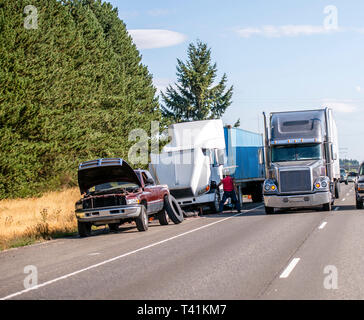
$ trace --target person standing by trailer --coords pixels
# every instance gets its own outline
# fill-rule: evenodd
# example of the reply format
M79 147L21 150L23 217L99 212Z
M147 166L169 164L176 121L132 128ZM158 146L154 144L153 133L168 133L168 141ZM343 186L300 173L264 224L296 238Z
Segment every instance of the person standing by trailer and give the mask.
M240 203L238 200L237 196L236 187L234 180L230 175L225 175L224 177L218 185L217 187L219 187L222 183L224 192L223 197L220 203L219 208L219 213L223 212L223 207L225 202L229 197L231 200L235 205L238 212L239 213L241 212Z

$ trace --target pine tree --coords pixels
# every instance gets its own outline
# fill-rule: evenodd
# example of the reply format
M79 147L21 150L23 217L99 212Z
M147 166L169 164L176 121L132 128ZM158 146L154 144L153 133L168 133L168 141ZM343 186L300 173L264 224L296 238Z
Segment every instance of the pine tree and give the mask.
M61 187L77 184L77 166L82 161L102 157L118 157L127 158L128 150L134 142L128 140L128 135L131 130L137 128L150 129L150 121L160 119L161 115L152 82L152 77L147 68L141 62L141 57L127 32L125 25L117 16L117 10L110 5L97 0L3 0L0 5L0 198L19 197L34 195ZM38 29L26 30L23 25L24 17L24 7L33 4L38 10Z
M226 90L227 77L225 73L217 84L213 86L217 75L217 65L211 63L211 49L206 46L208 45L197 40L197 44L190 43L188 49L188 59L186 63L177 58L177 79L176 88L170 85L165 92L160 94L165 105L162 105L162 115L175 122L199 120L212 119L220 118L232 102L233 86Z

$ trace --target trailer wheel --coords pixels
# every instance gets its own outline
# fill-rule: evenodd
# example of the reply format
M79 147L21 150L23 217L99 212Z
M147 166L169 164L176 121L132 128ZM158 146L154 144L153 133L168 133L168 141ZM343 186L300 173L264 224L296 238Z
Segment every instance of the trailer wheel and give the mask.
M166 210L169 217L175 224L177 224L181 223L184 219L183 212L179 205L177 201L174 197L170 195L169 197L167 196L164 197L164 209Z
M141 207L141 211L139 216L135 220L138 231L142 232L148 230L148 222L149 224L148 217L146 208L143 204Z
M214 198L214 202L210 203L210 206L209 206L212 213L216 213L219 212L220 200L221 202L221 196L219 190L216 190L215 193Z
M160 225L168 225L169 223L169 217L167 212L164 209L158 213L157 216L157 217L159 221Z
M265 211L266 215L270 215L274 214L275 210L273 207L265 207Z
M87 237L91 235L91 223L87 222L82 222L78 221L78 232L80 237Z

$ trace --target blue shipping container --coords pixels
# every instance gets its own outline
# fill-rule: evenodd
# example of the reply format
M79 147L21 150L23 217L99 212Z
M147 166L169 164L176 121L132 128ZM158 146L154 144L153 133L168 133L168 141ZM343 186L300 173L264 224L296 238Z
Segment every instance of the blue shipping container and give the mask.
M241 181L262 180L265 178L264 156L263 137L261 134L251 132L237 128L229 128L225 127L224 130L226 149L227 163L227 167L231 167L230 171L237 182Z

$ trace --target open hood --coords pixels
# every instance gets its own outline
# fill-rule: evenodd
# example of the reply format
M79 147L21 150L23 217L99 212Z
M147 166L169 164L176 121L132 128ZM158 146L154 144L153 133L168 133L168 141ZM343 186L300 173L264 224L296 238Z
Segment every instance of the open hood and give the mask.
M78 175L78 182L81 194L85 193L90 187L97 185L110 182L130 182L142 187L141 183L138 177L134 171L124 160L120 159L99 159L81 163L79 166Z

